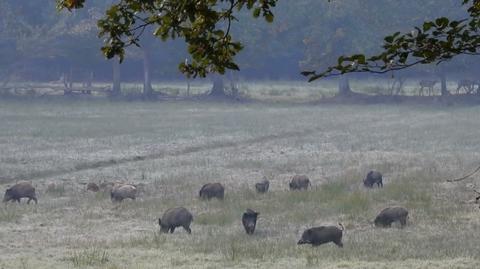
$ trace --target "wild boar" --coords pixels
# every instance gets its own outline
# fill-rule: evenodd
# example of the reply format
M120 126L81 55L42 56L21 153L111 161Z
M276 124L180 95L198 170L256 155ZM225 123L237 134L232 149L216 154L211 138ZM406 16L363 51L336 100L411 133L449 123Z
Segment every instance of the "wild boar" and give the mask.
M218 183L208 183L203 186L199 192L199 195L201 199L208 199L208 200L212 198L224 199L224 188L222 184Z
M133 184L133 187L134 185L137 189L137 193L146 193L148 188L146 184L144 183L140 183L136 184Z
M258 215L260 214L250 209L247 209L245 213L243 214L242 219L242 223L245 229L246 233L250 235L254 233L256 225Z
M3 202L7 202L11 200L16 201L20 203L21 198L29 198L27 202L28 205L32 199L33 200L34 200L37 205L37 201L38 203L36 196L35 189L31 184L30 182L22 181L9 188L6 190L4 195Z
M55 192L57 189L57 184L54 182L50 182L47 184L46 191L47 193L51 192Z
M298 245L303 244L310 244L313 246L319 246L319 245L331 242L335 243L339 247L343 247L342 239L344 228L340 222L339 224L341 228L334 226L321 226L308 229L303 232L301 239L297 243Z
M110 196L111 194L111 200L115 202L120 202L127 198L134 200L136 199L137 190L134 186L126 184L124 185L114 186L114 187L111 191Z
M383 187L383 184L382 179L383 181L382 175L380 172L374 171L369 171L367 174L367 175L363 182L365 187L370 188L372 188L374 184L377 184L378 187Z
M262 181L255 184L256 191L259 193L266 193L268 191L269 187L269 182L265 177Z
M112 182L104 182L106 181L99 183L99 190L100 190L105 193L110 193L112 191L113 187L115 184Z
M402 207L388 207L384 209L377 215L377 216L374 221L375 226L378 227L391 227L392 223L397 221L400 222L402 229L406 224L408 216L408 210Z
M99 187L96 183L90 182L87 185L87 191L97 192L101 189Z
M190 225L193 220L193 216L188 210L183 207L173 208L169 209L163 214L162 218L159 218L158 221L160 227L160 231L164 233L169 233L167 232L173 233L176 227L183 227L190 235L191 233Z
M310 185L311 187L311 184L309 178L305 175L294 175L292 179L289 184L290 190L307 190Z

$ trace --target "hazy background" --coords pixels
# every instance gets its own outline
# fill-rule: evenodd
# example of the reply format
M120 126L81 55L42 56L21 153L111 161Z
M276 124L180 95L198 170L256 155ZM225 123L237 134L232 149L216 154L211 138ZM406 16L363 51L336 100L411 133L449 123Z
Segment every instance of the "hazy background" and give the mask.
M246 80L304 80L299 74L302 70L318 69L336 63L337 57L343 54L379 52L384 35L399 31L407 31L427 20L442 16L462 19L466 15L459 0L354 0L344 1L299 0L295 1L281 1L275 9L275 22L270 24L261 19L252 19L251 14L243 13L239 15L240 21L234 25L234 36L245 44L245 49L239 55L237 59L241 69L237 76ZM58 13L55 9L55 1L30 1L0 0L0 82L8 76L12 79L34 81L47 81L58 80L62 72L73 70L75 80L81 80L93 71L95 81L111 81L111 63L103 58L99 50L103 41L97 38L96 20L101 17L106 7L114 1L90 0L86 8L70 13L66 11ZM150 50L150 59L154 81L163 81L184 79L178 71L177 65L187 57L185 46L181 40L162 42L146 32L142 41L143 47ZM122 67L122 81L141 81L143 73L143 55L140 48L132 47L127 52L127 58ZM442 66L443 70L460 77L472 76L479 70L474 58L459 58L450 63ZM407 70L407 75L425 77L435 72L435 66L425 66Z

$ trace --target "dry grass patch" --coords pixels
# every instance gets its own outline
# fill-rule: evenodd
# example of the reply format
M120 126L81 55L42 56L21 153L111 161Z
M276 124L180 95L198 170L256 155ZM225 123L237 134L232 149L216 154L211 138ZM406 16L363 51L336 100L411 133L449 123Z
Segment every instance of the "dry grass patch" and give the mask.
M467 185L479 185L477 176L459 184L445 184L444 181L474 167L480 158L478 138L479 121L473 116L480 112L478 107L342 106L315 106L246 104L163 103L65 102L44 101L34 102L0 101L0 119L3 125L0 129L0 168L3 178L18 175L38 175L32 181L38 192L39 205L9 203L0 206L0 268L93 268L97 269L138 268L407 268L476 268L480 260L478 206L465 202L471 199L472 191ZM343 250L331 244L316 248L295 245L305 228L322 225L335 225L340 222L346 227ZM86 193L84 183L118 180L145 184L136 201L127 200L120 204L112 204L108 193ZM170 207L185 206L194 216L191 236L180 228L173 234L160 234L157 219ZM380 210L393 204L409 208L410 217L407 228L375 229L371 223ZM220 182L226 187L225 200L201 201L197 192L206 182ZM260 212L255 234L247 237L241 223L241 215L248 207ZM313 187L307 191L288 191L288 181L296 173L309 175ZM384 188L365 189L361 182L369 170L380 170L384 176ZM75 171L74 167L87 163L126 159L144 155L153 157ZM289 94L309 95L308 91L291 84L279 89L278 100ZM253 185L264 176L270 179L270 191L265 194L256 194ZM263 95L274 89L249 87L251 95ZM53 176L40 176L48 170L67 172ZM59 187L49 190L47 182L53 182ZM11 183L1 182L1 192Z

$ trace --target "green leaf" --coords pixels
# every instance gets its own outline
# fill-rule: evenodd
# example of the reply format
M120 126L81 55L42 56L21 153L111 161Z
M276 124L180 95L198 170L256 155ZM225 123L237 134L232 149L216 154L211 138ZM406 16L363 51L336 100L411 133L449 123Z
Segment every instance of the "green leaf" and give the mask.
M225 34L223 30L217 30L213 32L213 34L219 37L224 37Z
M259 17L261 10L260 8L255 8L253 12L253 17L255 17L255 18Z
M443 28L447 26L448 26L449 22L449 19L445 17L440 17L442 18L438 18L435 20L435 24L440 28Z
M359 55L354 55L353 58L355 62L356 60L358 64L365 64L366 62L366 56L362 54L357 54Z
M270 13L269 13L265 15L265 18L267 22L272 23L274 19L274 15Z
M434 23L432 22L425 22L423 25L423 31L426 32L430 30L434 25Z

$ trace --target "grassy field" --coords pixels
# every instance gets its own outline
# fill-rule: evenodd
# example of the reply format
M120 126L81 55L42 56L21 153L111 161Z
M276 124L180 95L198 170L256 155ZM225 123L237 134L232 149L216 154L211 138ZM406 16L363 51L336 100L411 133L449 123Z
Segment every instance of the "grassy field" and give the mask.
M103 268L107 269L130 268L478 268L480 261L480 209L470 202L474 197L471 187L480 184L477 177L458 183L445 183L446 179L458 176L475 168L480 160L479 107L367 106L325 106L167 102L157 103L56 100L0 101L0 192L13 183L9 179L31 180L38 193L39 205L0 204L0 268ZM107 194L86 192L84 183L117 180L147 184L137 201L126 201L120 205L112 204ZM305 228L320 225L334 225L340 221L346 227L343 250L330 243L316 248L295 245ZM173 235L159 234L157 219L167 208L185 205L194 215L191 236L179 228ZM371 222L380 209L392 205L404 206L411 212L406 229L375 229ZM222 182L226 187L226 199L222 201L199 201L198 189L206 182ZM241 225L241 216L247 207L260 211L256 234L247 237ZM362 179L371 168L384 173L384 189L365 190L362 185ZM309 175L313 188L306 192L288 192L288 181L296 173ZM264 176L270 179L270 193L257 195L252 186ZM53 181L57 187L47 192L47 185Z

